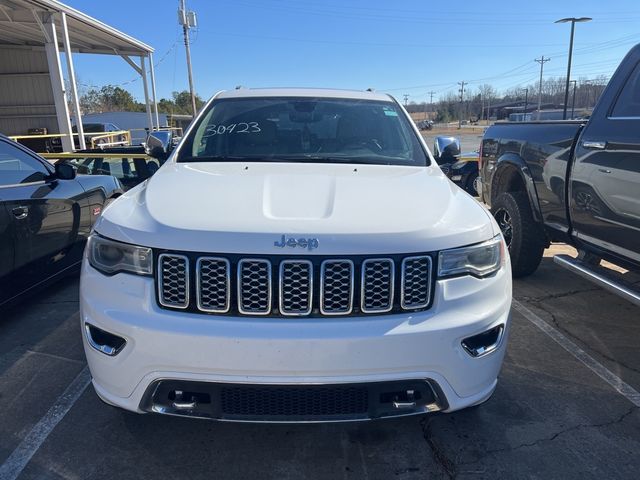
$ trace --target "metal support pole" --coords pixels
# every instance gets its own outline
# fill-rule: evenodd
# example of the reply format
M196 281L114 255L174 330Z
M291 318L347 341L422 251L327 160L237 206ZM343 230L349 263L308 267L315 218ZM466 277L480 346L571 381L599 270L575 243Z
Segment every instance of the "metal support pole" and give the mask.
M573 94L572 103L571 118L572 120L575 116L575 103L576 89L576 85L577 81L575 80L570 81L573 83Z
M50 41L45 44L45 49L52 87L56 112L59 133L63 135L61 139L63 150L69 152L74 150L74 143L72 137L72 132L63 77L62 73L58 43L53 15L52 14L44 25Z
M569 52L567 70L566 84L565 91L564 103L563 112L563 120L566 120L568 103L569 89L571 71L572 55L574 38L575 24L575 20L571 20L571 24L570 43Z
M526 118L528 106L528 88L526 88L525 91L525 103L524 110L523 121L526 121Z
M153 120L150 102L149 99L149 90L148 86L146 70L145 61L145 57L141 55L140 60L141 77L142 77L145 102L146 109L148 120L149 132L153 131Z
M68 72L69 82L71 89L72 103L73 103L76 127L79 141L79 147L81 150L86 149L86 144L84 135L84 131L76 81L71 48L69 39L67 22L65 13L61 11L61 21L63 33L63 41L65 53Z
M150 52L148 56L149 60L150 77L151 85L151 89L152 97L154 108L154 113L156 129L160 127L158 108L156 93L156 88L154 67L153 58L153 54Z

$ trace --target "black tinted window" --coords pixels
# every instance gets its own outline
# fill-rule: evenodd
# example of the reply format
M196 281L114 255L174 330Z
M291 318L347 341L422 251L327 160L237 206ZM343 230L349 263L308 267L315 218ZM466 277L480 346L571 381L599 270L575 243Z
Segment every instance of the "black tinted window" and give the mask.
M613 117L640 117L640 62L635 68L624 87L615 104L612 114Z
M38 161L18 148L4 141L0 141L0 186L10 185L34 182L43 180L47 177L49 173L45 167Z
M237 160L268 161L426 165L428 161L416 135L402 110L393 102L349 99L276 97L250 98L225 99L214 102L181 149L179 161L222 161Z

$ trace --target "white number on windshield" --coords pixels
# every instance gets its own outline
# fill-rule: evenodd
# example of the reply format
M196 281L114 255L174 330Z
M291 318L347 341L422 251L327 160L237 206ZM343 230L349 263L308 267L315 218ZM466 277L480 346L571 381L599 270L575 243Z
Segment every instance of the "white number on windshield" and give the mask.
M231 134L236 133L236 134L249 133L257 133L262 132L258 122L239 122L241 123L236 123L224 125L223 124L217 125L208 125L202 138L206 138L217 135Z

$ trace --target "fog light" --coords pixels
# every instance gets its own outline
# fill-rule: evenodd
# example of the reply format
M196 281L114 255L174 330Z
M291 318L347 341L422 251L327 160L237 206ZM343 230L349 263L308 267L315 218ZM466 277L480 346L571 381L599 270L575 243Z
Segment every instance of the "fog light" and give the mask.
M93 348L109 356L115 356L123 349L126 344L126 340L119 336L110 333L96 327L88 323L85 323L85 331L88 343Z
M504 332L504 325L502 324L480 334L464 339L461 343L462 346L467 353L473 357L480 357L488 354L495 350L500 346Z

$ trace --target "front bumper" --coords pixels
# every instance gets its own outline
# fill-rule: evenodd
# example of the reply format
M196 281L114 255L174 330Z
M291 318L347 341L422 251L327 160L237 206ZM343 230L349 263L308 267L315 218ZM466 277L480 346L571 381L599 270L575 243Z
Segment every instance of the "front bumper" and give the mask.
M81 275L80 306L85 350L96 392L107 403L135 412L158 411L144 404L151 388L159 381L169 380L241 385L339 385L422 380L435 385L440 397L439 408L449 412L484 402L492 394L503 359L508 335L511 300L511 280L509 268L504 268L490 278L479 279L468 276L437 281L433 305L428 311L369 317L278 318L225 317L164 310L157 306L152 278L123 274L106 277L84 262ZM461 345L462 340L499 325L505 326L501 344L489 354L474 359ZM109 356L89 345L84 328L86 323L124 338L127 343L117 355Z

